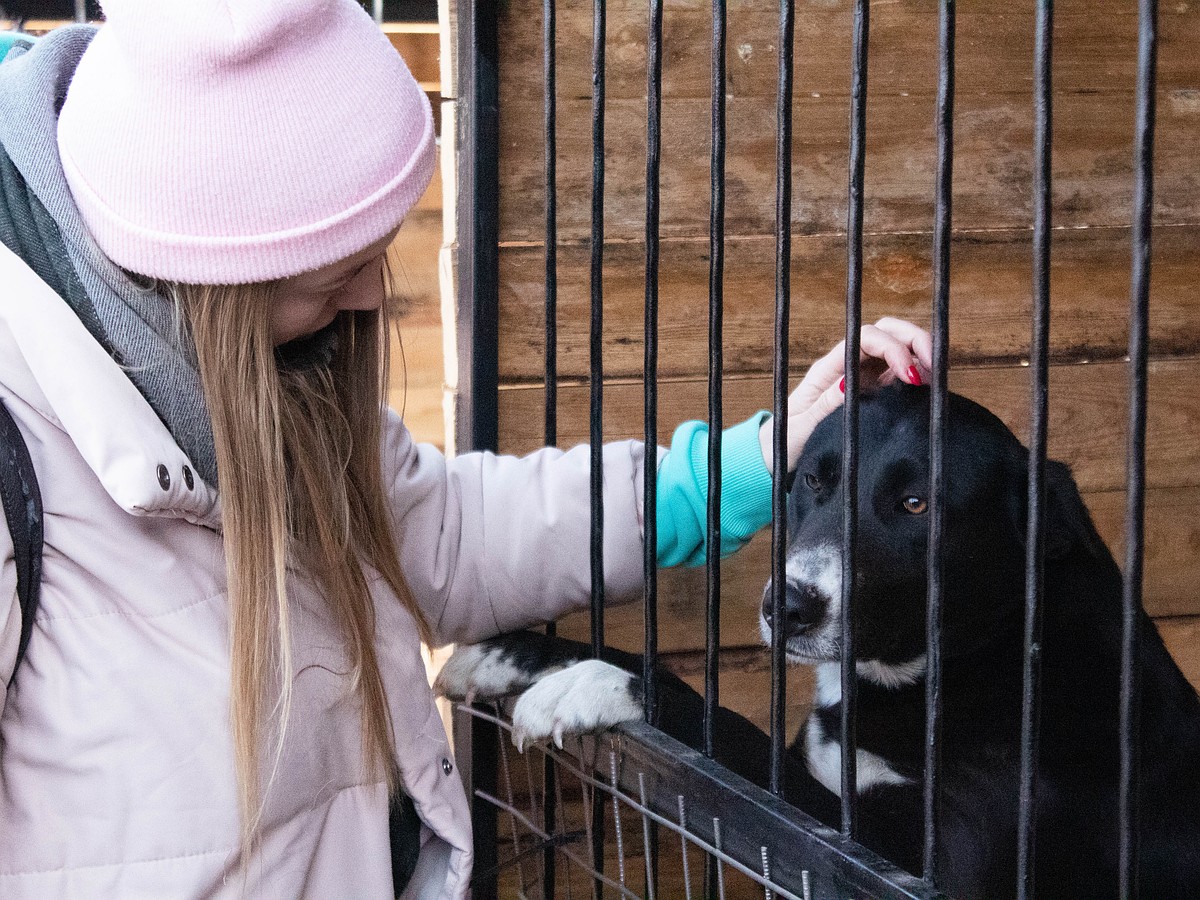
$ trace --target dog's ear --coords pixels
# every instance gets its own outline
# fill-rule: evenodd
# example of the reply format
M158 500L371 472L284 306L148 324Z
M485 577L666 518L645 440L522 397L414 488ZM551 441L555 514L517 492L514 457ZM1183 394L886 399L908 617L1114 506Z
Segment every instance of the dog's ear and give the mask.
M1107 550L1094 525L1068 466L1062 462L1047 459L1045 474L1045 555L1048 560L1064 559L1076 548L1081 548L1090 556L1104 555ZM1019 453L1014 454L1010 461L1010 489L1007 493L1010 515L1020 541L1024 544L1027 532L1028 451L1022 446Z
M1048 559L1061 559L1077 548L1082 548L1089 556L1100 556L1107 553L1106 546L1097 531L1068 466L1060 461L1046 460L1046 555Z

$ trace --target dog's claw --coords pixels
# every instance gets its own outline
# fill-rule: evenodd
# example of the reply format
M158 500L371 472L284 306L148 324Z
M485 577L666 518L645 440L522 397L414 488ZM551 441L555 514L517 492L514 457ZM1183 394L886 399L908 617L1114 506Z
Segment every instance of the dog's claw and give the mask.
M559 750L563 750L563 735L564 731L563 726L560 722L555 725L553 732L553 739L555 744Z

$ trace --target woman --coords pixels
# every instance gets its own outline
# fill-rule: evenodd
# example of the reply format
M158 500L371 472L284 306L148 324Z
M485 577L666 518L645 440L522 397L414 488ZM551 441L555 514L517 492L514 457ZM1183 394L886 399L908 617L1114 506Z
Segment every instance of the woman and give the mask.
M546 450L521 460L471 453L452 460L415 443L385 403L384 250L432 175L434 138L428 102L385 38L352 0L109 0L103 28L66 27L36 42L16 41L0 68L0 396L24 433L42 484L46 541L41 607L27 655L9 683L20 625L8 534L0 528L0 673L9 685L0 719L0 895L7 897L381 897L393 895L388 799L408 794L419 817L414 869L396 873L405 897L463 896L469 881L472 847L467 805L424 675L419 644L469 641L561 615L588 603L588 449ZM642 445L626 441L605 446L605 578L612 598L640 592ZM684 426L660 464L660 563L697 559L703 540L703 425ZM724 531L733 549L768 520L770 423L762 414L726 433ZM840 348L816 364L790 402L789 452L793 461L814 423L839 403ZM909 382L929 363L929 336L904 322L863 329L863 348Z

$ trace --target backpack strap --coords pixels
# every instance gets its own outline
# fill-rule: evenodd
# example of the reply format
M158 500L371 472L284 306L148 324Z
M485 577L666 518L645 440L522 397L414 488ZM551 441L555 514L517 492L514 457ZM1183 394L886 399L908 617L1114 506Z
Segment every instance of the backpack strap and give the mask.
M0 496L8 529L12 539L17 573L17 593L22 616L20 640L10 685L25 654L31 635L40 595L43 542L43 514L41 497L31 457L23 437L10 413L0 401Z

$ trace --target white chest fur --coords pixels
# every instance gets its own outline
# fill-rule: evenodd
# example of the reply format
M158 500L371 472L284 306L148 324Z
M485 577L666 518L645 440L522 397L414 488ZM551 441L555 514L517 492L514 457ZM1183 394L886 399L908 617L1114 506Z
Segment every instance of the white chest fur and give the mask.
M805 723L805 751L809 771L821 784L837 795L841 795L841 771L842 747L834 737L826 734L819 718L812 714ZM860 793L874 786L886 784L896 785L910 783L910 779L898 774L882 756L859 748L857 752L856 784ZM840 672L839 663L825 663L817 666L817 687L815 699L817 707L831 707L841 701Z

